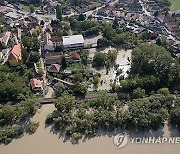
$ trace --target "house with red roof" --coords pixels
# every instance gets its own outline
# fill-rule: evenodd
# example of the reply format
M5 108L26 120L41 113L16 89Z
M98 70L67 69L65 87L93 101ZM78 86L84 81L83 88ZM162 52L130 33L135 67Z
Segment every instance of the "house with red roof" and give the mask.
M81 61L80 55L78 53L74 52L71 54L71 60L74 61Z
M42 84L40 80L36 78L34 78L30 80L31 89L35 92L42 92L43 90Z
M21 64L22 64L22 54L21 45L19 44L16 45L15 44L9 55L8 60L9 64L12 66L17 66Z
M75 62L80 62L81 60L80 56L77 52L73 52L70 56L67 56L65 57L67 62L72 62L70 63Z

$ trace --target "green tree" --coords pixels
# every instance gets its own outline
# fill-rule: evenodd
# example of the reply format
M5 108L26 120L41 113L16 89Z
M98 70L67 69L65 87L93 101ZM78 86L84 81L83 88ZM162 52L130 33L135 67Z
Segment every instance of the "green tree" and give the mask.
M113 40L116 34L115 30L109 25L106 25L103 31L103 35L106 39L111 40Z
M73 78L74 82L83 82L83 74L78 71L78 72L75 73Z
M133 90L133 97L137 99L138 98L144 98L145 96L145 90L140 88L136 88L138 89Z
M56 8L56 14L57 20L58 18L61 22L62 20L62 9L61 5L58 4Z
M100 67L105 66L106 58L106 54L101 52L99 52L95 54L93 58L93 65L96 67Z
M158 90L158 93L166 96L170 94L169 89L167 88L162 88Z
M170 116L170 120L171 124L173 124L179 128L180 128L180 106L179 106L175 108L171 111Z
M35 7L32 5L30 5L29 8L31 13L34 13L35 11Z
M80 21L84 21L86 19L85 15L81 14L78 16L78 20Z
M154 15L156 18L159 14L159 12L157 11L156 12L155 10Z
M40 58L40 56L39 52L33 51L35 52L31 52L30 57L30 59L31 61L36 63L39 62Z
M28 60L29 56L29 54L26 49L23 48L22 51L22 58L24 63Z
M78 82L76 82L74 87L73 92L75 96L85 96L87 92L87 87L85 85L81 84Z
M140 76L147 75L153 75L159 78L160 80L161 86L165 85L165 86L169 85L170 81L169 75L173 61L173 59L169 52L167 51L162 47L157 46L157 45L146 43L144 43L134 49L132 53L131 74L134 74L132 75L139 74Z
M88 62L89 52L88 50L82 50L81 59L83 64L87 65Z
M96 87L100 82L100 78L99 75L96 74L93 79L93 83Z
M59 45L55 47L55 52L60 52L64 51L64 49L62 45Z
M55 95L58 97L60 97L63 93L65 90L65 89L64 85L60 82L59 82L54 85Z
M27 36L24 36L22 39L23 46L26 48L27 48L28 51L31 47L31 38Z
M107 47L110 45L110 41L104 38L100 38L99 40L98 38L97 45L98 48Z
M76 101L75 98L66 92L64 92L61 97L57 98L55 102L54 101L55 107L56 107L58 111L65 112L70 112L68 111L72 110L73 106L74 106Z
M63 69L67 68L67 62L65 57L63 55L61 64Z

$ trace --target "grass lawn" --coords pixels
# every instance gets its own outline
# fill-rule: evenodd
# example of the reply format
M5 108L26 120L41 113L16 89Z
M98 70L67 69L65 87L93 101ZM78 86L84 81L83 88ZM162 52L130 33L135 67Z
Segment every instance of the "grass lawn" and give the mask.
M67 67L66 70L78 70L82 68L83 66L83 64L79 63L72 63L74 64L69 64L71 65Z
M180 10L180 0L169 0L172 4L171 9L174 10Z

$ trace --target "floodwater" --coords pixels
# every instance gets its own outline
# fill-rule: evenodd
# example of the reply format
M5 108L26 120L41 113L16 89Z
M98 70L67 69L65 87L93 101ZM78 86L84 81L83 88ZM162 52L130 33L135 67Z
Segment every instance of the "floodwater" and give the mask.
M90 91L97 90L109 90L111 89L111 85L115 80L116 82L116 84L119 85L119 77L116 76L116 71L112 67L106 75L107 71L105 68L98 70L94 68L91 68L94 72L102 74L101 75L101 80L103 80L103 83L98 85L97 89L96 87L95 89L92 84L88 90ZM113 47L109 47L104 50L100 52L106 53L110 50L114 50L118 51L117 54L116 64L119 64L119 69L122 69L122 74L120 74L125 76L123 77L127 77L128 76L127 72L130 68L129 62L128 59L131 59L131 54L132 50L128 50L126 51L121 49L111 48ZM90 52L89 58L92 59L93 59L94 56L96 52L97 52L95 48L93 48L89 50Z
M111 154L166 154L179 154L180 149L180 145L178 144L135 144L129 143L124 147L121 149L117 149L113 143L113 137L104 136L96 137L92 139L80 143L76 145L72 144L68 141L64 143L62 138L59 138L59 136L54 134L50 132L50 128L45 128L45 124L44 124L46 116L54 110L54 106L52 104L50 105L43 105L41 109L36 114L32 119L34 121L40 122L40 125L35 134L31 135L25 135L21 138L16 140L12 140L14 141L8 145L1 145L0 148L0 154ZM156 135L162 135L169 136L169 133L167 125L163 131L160 130L156 132L152 132L151 134ZM129 133L132 136L139 136L148 135L141 133L137 134ZM176 133L178 132L173 132Z

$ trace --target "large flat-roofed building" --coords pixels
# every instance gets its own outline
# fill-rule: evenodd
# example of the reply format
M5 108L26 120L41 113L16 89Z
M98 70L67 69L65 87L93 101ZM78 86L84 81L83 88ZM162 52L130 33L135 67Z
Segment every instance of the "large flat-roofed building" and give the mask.
M84 39L82 35L74 35L70 36L64 36L62 37L63 41L63 44L64 48L80 48L84 47Z

